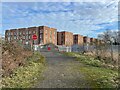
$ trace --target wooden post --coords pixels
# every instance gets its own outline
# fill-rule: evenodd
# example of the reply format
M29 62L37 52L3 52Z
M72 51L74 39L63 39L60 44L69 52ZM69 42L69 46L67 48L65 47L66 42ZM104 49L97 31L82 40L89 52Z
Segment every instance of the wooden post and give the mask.
M111 49L111 59L113 62L113 52L112 41L110 41Z

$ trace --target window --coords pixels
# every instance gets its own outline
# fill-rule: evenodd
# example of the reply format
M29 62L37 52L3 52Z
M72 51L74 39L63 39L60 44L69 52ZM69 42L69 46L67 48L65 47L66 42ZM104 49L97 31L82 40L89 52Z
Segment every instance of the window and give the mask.
M11 32L11 35L13 35L13 32Z
M41 31L40 29L40 34L43 33L42 29Z
M42 35L40 35L40 39L42 39Z
M31 31L29 31L29 34L31 34Z
M25 36L23 36L23 39L25 39Z
M16 39L18 39L18 36L16 36Z
M22 39L19 40L22 42Z
M19 35L19 32L17 30L16 34Z
M42 39L41 41L40 39L40 43L43 43Z
M61 41L61 44L63 44L63 41Z
M28 34L28 31L26 31L26 34Z
M14 32L14 36L15 35L18 33Z
M8 37L8 41L10 41L10 37Z
M30 39L31 37L32 36L27 37Z
M25 34L25 31L21 32L24 34Z
M63 39L63 36L60 37Z
M36 32L37 31L33 31L34 35Z
M14 35L14 39L17 39L16 35L15 37Z
M21 35L21 32L19 32L19 35Z
M26 35L26 39L28 40L28 35Z

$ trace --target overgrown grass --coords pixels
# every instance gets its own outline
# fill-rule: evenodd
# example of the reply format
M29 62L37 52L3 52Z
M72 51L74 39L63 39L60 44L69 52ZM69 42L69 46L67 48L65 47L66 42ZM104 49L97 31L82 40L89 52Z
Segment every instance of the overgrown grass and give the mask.
M118 71L118 67L116 64L116 66L112 64L108 63L105 63L105 61L101 59L101 60L94 58L96 57L85 55L80 53L68 52L66 53L65 51L65 55L72 56L72 57L76 57L76 60L78 60L83 63L87 65L98 67L100 67L104 68L102 67L106 68ZM109 60L108 61L109 63Z
M105 63L101 61L96 59L93 57L77 53L69 52L67 53L65 53L65 55L72 56L72 57L76 57L76 59L80 61L80 62L84 64L84 65L80 67L76 67L75 69L77 69L85 75L86 79L90 84L92 87L93 88L117 88L118 82L118 71L114 70L113 70L110 68L105 68L107 67Z
M18 68L15 70L14 70L13 74L8 77L6 77L2 78L2 87L5 88L29 88L33 86L34 86L34 85L38 80L42 79L41 72L44 70L45 66L45 61L44 57L40 55L41 54L36 52L32 57L27 58L27 62L25 66L22 66Z
M86 79L89 83L91 86L89 87L96 88L117 88L119 80L118 82L118 72L111 70L103 68L88 66L86 66L84 67L79 68L79 71L83 73L85 75Z

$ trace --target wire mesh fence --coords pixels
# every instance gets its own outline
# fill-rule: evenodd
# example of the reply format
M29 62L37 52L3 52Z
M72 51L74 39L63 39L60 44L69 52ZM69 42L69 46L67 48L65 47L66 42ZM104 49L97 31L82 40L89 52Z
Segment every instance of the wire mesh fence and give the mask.
M107 62L112 61L113 63L117 63L118 62L118 58L119 52L118 54L118 49L120 46L120 45L115 45L105 44L107 45L103 44L105 45L73 45L70 47L62 46L58 46L59 51L70 52L71 52L86 53L97 57L99 59L105 59L109 61Z

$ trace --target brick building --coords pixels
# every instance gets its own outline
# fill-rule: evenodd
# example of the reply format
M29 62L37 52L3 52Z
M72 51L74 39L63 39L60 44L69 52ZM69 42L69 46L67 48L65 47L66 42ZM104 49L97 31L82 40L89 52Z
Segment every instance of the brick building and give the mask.
M103 42L101 42L102 40L95 38L94 39L94 43L98 45L99 45Z
M70 46L73 45L73 33L65 31L61 31L63 32L57 32L57 44L60 45Z
M74 34L76 35L73 35L73 42L74 44L83 45L83 36L78 34Z
M52 43L56 45L57 45L57 29L48 27L46 26L40 26L38 27L21 28L17 29L6 30L5 35L5 39L8 41L19 41L23 43L24 44L28 43L37 44L37 45L40 44L45 44ZM32 35L33 35L36 34L38 38L36 39L38 40L32 40Z
M92 38L90 38L90 43L93 43L94 41L94 39Z
M83 39L83 43L90 43L90 38L86 36L84 36Z

